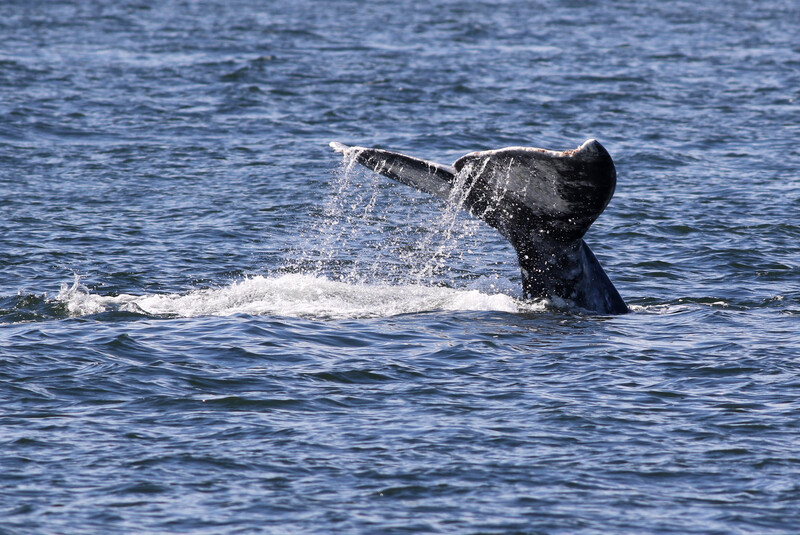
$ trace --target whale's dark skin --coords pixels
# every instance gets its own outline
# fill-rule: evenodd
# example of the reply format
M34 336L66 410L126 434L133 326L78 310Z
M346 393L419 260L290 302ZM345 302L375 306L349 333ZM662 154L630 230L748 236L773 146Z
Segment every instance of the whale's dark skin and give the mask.
M603 211L612 197L616 183L616 171L609 153L595 140L589 140L576 149L562 152L526 147L515 147L470 153L460 158L451 166L444 165L381 149L352 147L332 141L331 147L362 165L394 180L447 200L454 195L462 201L462 207L500 232L514 246L521 269L524 298L549 298L555 296L569 300L585 310L603 314L624 314L629 309L582 238L589 227Z

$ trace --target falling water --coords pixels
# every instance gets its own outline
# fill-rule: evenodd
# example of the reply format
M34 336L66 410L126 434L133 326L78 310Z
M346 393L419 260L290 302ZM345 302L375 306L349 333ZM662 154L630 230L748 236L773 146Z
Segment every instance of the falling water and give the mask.
M461 210L468 191L464 175L458 174L450 197L445 201L434 199L392 182L357 165L354 158L346 155L334 173L329 196L319 219L304 235L295 257L289 264L289 270L328 276L334 279L357 283L379 283L457 286L457 281L463 274L453 266L469 260L479 264L481 255L472 245L483 224ZM500 278L495 274L484 272L482 276Z

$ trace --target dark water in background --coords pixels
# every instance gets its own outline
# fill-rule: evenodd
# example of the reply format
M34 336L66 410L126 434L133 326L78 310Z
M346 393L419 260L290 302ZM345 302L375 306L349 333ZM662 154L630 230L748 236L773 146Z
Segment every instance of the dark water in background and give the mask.
M0 13L0 533L795 533L800 521L800 44L800 9L796 2L462 2L151 2L3 2ZM494 231L464 217L448 219L437 202L368 174L342 170L327 141L386 147L447 163L472 150L518 145L572 149L591 136L601 140L618 163L618 193L586 238L634 312L621 317L588 316L564 306L519 301L519 274L512 251Z

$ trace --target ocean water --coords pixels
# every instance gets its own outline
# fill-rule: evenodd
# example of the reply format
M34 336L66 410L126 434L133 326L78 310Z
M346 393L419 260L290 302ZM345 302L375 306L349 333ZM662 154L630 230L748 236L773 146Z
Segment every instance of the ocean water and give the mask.
M62 2L8 1L0 9L0 534L168 533L561 533L792 534L800 527L800 10L796 1L542 2L516 0L403 2L68 0ZM597 137L617 162L616 196L585 237L633 312L623 316L591 315L559 300L523 301L514 252L494 230L433 199L341 161L328 141L387 148L448 164L469 151L521 145L561 150L575 147Z

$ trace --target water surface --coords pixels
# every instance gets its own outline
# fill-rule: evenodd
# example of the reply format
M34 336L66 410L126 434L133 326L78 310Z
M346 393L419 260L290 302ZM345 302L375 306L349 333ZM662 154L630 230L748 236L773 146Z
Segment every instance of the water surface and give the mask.
M800 11L794 2L521 2L264 2L76 1L5 3L0 21L0 208L0 533L794 533L800 521L800 375L800 178L800 109ZM563 302L524 302L514 252L495 231L416 192L343 165L328 141L390 148L447 164L469 151L523 144L560 150L576 147L589 138L598 138L616 160L618 179L616 197L585 237L633 312L620 317L592 316Z

